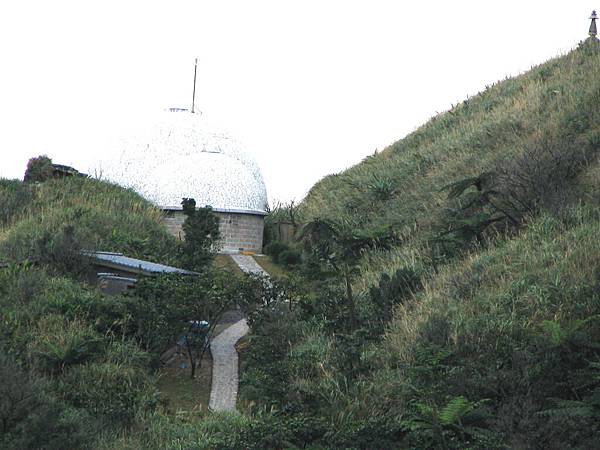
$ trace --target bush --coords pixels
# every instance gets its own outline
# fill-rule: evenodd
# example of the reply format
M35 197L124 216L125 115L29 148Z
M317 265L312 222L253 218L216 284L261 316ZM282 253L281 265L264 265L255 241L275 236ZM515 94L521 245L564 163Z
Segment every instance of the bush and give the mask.
M35 367L44 372L54 374L62 373L69 367L97 358L102 350L103 341L102 336L95 332L91 327L81 320L69 321L58 315L48 315L39 321L38 325L31 335L28 347L30 357Z
M289 305L281 298L285 295L276 281L269 285L263 284L263 280L255 278L254 292L248 292L248 297L252 296L269 298L270 302L248 312L248 323L252 332L249 336L250 346L244 357L241 381L243 388L241 392L243 399L249 402L259 402L263 404L277 404L281 406L286 403L290 394L289 386L290 366L287 357L292 347L299 339L301 325L298 321L295 311L290 311Z
M48 285L48 278L45 272L34 268L29 264L12 265L7 268L0 271L0 304L4 308L14 307L16 306L23 310L27 304L35 300ZM2 303L6 300L6 304Z
M265 246L263 250L265 254L269 255L275 263L279 263L279 257L281 253L290 249L287 245L279 241L275 241Z
M402 303L411 297L417 291L421 288L421 281L419 275L411 268L401 268L396 271L392 277L386 274L382 274L378 286L371 287L369 292L370 296L372 310L370 315L383 325L392 319L394 306ZM383 326L381 331L384 331Z
M74 406L84 408L95 415L101 415L111 422L128 424L132 422L137 413L152 409L156 406L158 395L153 388L147 375L141 369L113 363L89 363L72 369L60 380L60 389L65 399L71 402Z
M590 134L588 139L574 137L586 130L576 130L571 137L555 136L550 133L541 137L535 145L525 147L521 156L499 164L494 187L499 193L497 201L504 211L509 211L513 217L522 218L529 214L536 214L542 209L558 212L573 202L574 198L573 186L575 178L587 167L596 161L600 148L594 136ZM569 130L569 117L563 127L565 135ZM578 118L575 122L580 123Z
M35 396L37 387L27 374L25 374L17 364L2 351L0 354L0 387L0 433L7 433L15 427L20 421L24 420L35 407Z
M182 261L185 268L192 270L198 270L205 266L211 261L217 246L220 239L219 219L213 212L211 207L200 208L196 209L196 203L194 199L184 198L182 202L183 210L186 217L181 229L185 232L185 240L182 245Z
M134 323L126 324L127 332L138 344L143 349L156 358L181 336L189 331L189 320L204 320L209 322L211 331L219 321L223 313L235 304L237 287L237 278L233 278L226 273L214 270L204 269L199 276L186 276L170 274L140 280L133 295L125 297L130 316L138 318Z
M70 225L65 225L61 231L54 234L48 231L44 232L40 238L35 241L32 257L35 260L47 265L58 273L67 274L80 275L84 274L89 265L87 260L82 253L84 245L81 242L81 237L76 235L74 226Z
M28 183L43 182L51 178L52 178L53 172L52 159L44 155L39 157L31 158L28 162L26 171L24 175L24 182Z
M285 250L280 253L278 258L278 262L283 265L287 267L294 266L300 264L301 260L301 253L293 249L288 249L290 250Z
M86 448L91 448L91 442L96 435L93 429L93 422L85 410L70 407L52 397L42 394L38 399L36 407L16 428L13 432L4 437L0 436L0 447L6 450L19 450L32 449L56 450Z
M53 398L47 391L49 386L45 383L32 377L30 373L25 372L12 358L8 357L2 348L0 352L0 417L0 448L8 450L82 448L86 447L86 428L89 422L86 412L69 407Z

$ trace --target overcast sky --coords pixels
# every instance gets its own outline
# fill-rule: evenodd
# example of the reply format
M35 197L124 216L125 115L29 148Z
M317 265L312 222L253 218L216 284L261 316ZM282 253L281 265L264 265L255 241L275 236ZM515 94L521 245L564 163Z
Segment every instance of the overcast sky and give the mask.
M41 1L11 0L0 5L0 177L21 178L29 157L47 153L54 161L86 170L104 155L116 152L114 141L147 113L174 106L190 107L194 58L198 57L197 105L207 118L225 127L255 158L262 169L271 201L301 199L314 183L327 174L338 172L406 135L431 117L504 77L521 73L549 58L567 52L587 37L590 10L600 7L600 0L538 1L414 1L352 0L128 1Z

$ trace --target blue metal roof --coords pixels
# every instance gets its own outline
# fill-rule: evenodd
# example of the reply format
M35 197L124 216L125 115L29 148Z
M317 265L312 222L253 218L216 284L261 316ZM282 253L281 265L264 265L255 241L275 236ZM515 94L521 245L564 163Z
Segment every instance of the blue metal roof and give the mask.
M190 275L197 275L197 272L187 270L161 264L125 256L121 253L97 251L85 251L84 254L96 260L106 264L112 267L116 266L125 270L129 270L151 274L172 273Z

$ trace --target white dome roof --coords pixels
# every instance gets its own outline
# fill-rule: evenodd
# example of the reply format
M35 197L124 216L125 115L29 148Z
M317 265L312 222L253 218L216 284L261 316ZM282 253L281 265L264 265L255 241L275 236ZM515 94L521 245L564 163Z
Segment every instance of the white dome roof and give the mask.
M219 210L232 210L252 212L265 212L267 205L267 195L261 172L254 160L240 149L240 145L225 134L211 131L201 114L193 114L183 109L173 108L162 113L146 133L124 142L121 157L102 163L100 169L103 178L134 190L150 201L165 209L181 209L182 198L195 198L197 206L209 206Z

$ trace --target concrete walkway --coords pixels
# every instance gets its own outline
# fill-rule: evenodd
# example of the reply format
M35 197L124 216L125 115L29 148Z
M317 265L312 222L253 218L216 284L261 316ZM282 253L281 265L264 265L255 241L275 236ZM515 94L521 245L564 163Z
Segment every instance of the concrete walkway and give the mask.
M256 261L252 256L238 254L230 255L233 260L234 260L241 270L247 273L260 274L265 276L269 275Z
M245 319L242 319L226 329L213 339L211 343L211 352L213 360L212 379L209 408L214 411L235 411L239 379L238 381L238 356L235 345L249 330Z
M239 368L237 352L234 345L248 333L249 329L245 319L241 319L225 329L211 340L210 348L213 360L212 379L209 408L214 411L232 411L236 409L236 404L239 380L238 373ZM256 262L250 255L229 255L245 273L257 273L269 276Z

